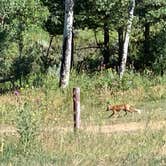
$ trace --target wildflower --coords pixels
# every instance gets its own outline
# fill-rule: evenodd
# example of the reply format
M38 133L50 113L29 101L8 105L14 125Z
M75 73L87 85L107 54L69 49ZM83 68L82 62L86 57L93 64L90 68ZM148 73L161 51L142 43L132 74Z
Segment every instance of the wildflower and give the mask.
M19 94L20 94L18 90L15 90L14 93L15 96L19 96Z

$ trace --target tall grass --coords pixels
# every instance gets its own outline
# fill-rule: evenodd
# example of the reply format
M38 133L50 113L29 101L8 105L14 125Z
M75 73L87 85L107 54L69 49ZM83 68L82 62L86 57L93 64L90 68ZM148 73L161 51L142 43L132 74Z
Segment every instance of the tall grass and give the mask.
M0 120L1 126L13 126L18 129L13 137L10 133L0 134L0 145L1 149L0 154L0 165L60 165L136 165L166 165L166 160L165 141L166 143L165 126L159 130L153 130L147 125L144 130L132 132L103 133L102 131L94 132L83 130L95 126L111 125L119 123L123 123L138 122L147 124L150 122L165 121L166 113L165 111L166 107L165 101L166 97L166 77L153 77L136 73L127 72L123 80L120 81L118 75L112 70L105 70L107 71L97 72L92 74L82 73L78 75L75 71L72 72L69 86L64 92L58 88L58 78L48 75L40 79L36 79L36 75L31 77L28 85L25 84L17 97L11 92L0 96ZM73 116L72 89L77 86L81 88L81 109L82 129L76 136L73 132ZM128 114L125 118L122 112L119 117L108 118L110 112L104 112L108 103L113 104L126 103L130 103L143 110L142 115L132 114Z
M18 151L18 147L13 144L7 144L4 152L2 157L1 155L1 164L7 165L11 164L12 165L61 165L65 166L70 165L117 165L162 165L166 164L166 159L165 142L166 140L165 129L158 131L153 131L149 129L143 132L131 133L120 133L108 135L102 133L94 134L82 132L74 136L73 133L56 133L52 134L50 133L46 133L42 135L42 151L40 148L32 150L27 156L23 155Z

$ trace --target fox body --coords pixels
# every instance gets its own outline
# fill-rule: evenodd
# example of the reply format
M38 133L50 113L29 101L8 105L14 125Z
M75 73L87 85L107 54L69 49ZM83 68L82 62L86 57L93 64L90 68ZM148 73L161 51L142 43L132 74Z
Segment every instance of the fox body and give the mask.
M112 115L111 113L110 117L114 115L116 111L117 112L124 111L126 116L128 111L129 112L131 112L129 113L136 112L141 113L141 110L137 109L132 106L128 104L123 104L119 105L108 105L107 107L107 111L112 111Z

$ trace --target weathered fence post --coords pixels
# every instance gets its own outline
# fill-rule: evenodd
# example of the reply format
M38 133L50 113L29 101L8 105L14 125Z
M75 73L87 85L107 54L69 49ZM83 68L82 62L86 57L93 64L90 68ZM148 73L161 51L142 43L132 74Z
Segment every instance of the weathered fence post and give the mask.
M81 123L80 116L80 88L76 87L77 88L73 88L73 102L74 116L74 130L76 133L77 129L81 128L80 127L80 121Z

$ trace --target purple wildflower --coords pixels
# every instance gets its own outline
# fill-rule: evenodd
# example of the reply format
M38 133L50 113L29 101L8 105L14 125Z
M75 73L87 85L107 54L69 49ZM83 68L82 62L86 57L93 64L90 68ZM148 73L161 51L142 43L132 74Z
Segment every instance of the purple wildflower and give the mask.
M14 93L15 96L19 96L19 94L20 94L18 90L15 90Z

